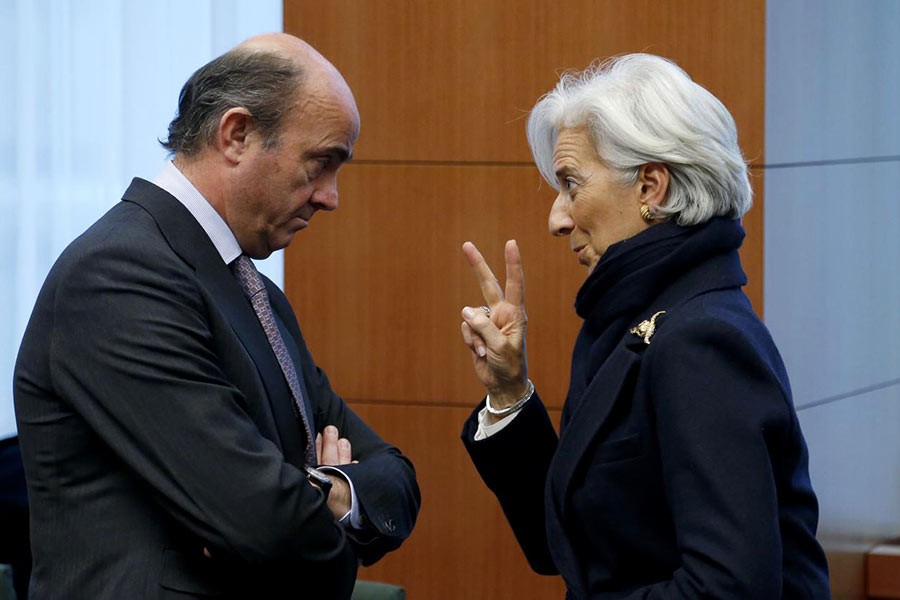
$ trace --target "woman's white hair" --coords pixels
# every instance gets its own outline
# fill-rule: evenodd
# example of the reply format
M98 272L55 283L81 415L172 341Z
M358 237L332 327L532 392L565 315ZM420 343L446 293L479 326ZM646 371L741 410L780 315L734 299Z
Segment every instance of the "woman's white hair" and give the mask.
M675 219L680 226L704 223L716 215L738 219L749 210L753 198L747 167L738 145L735 122L723 104L673 62L654 55L630 54L596 63L584 71L564 74L555 89L541 98L532 110L528 120L527 134L535 162L545 180L557 190L559 185L554 168L554 149L560 129L588 126L599 158L619 174L623 183L634 183L641 166L647 163L664 163L669 170L670 180L666 203L653 212L659 217Z

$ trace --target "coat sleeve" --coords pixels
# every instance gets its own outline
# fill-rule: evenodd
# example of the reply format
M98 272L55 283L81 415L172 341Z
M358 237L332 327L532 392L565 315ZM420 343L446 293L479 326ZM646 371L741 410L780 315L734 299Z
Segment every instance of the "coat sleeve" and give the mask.
M536 392L515 419L500 431L484 440L473 441L478 427L478 412L485 406L483 401L477 406L464 425L461 438L478 472L489 489L495 494L532 569L539 574L556 575L558 571L551 557L547 540L544 493L547 473L558 442L558 437L545 408Z
M214 548L253 563L276 561L328 561L346 553L347 541L343 529L335 523L320 491L309 485L300 471L285 461L279 449L262 435L246 411L246 398L223 374L211 331L209 299L202 294L193 273L176 255L152 249L153 239L124 244L103 244L67 261L54 276L56 283L49 304L49 366L55 393L63 398L101 440L102 451L112 453L121 464L176 521Z
M361 532L353 532L350 539L359 557L366 566L375 562L388 552L397 548L411 533L416 520L421 501L414 468L410 460L395 447L387 443L358 416L332 388L325 372L316 366L303 338L286 298L278 289L269 289L273 305L282 317L299 348L304 379L314 407L316 428L320 433L328 424L337 427L341 435L351 442L354 464L341 465L340 469L352 480L368 529Z
M782 545L779 526L779 503L773 466L782 443L795 435L796 422L780 360L767 335L761 336L723 320L704 319L691 323L678 323L673 318L657 333L645 356L646 377L653 404L666 495L673 520L682 563L670 580L634 591L628 598L663 599L717 598L764 599L779 598L782 592Z

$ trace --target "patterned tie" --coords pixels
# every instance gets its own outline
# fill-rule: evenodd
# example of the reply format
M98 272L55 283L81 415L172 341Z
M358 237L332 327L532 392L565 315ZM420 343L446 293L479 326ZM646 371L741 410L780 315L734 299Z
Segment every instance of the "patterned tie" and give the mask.
M254 264L248 256L242 255L231 264L231 269L249 300L254 310L280 366L291 392L296 410L301 419L308 442L305 453L306 465L317 465L315 446L299 382L294 366L274 317L265 286Z

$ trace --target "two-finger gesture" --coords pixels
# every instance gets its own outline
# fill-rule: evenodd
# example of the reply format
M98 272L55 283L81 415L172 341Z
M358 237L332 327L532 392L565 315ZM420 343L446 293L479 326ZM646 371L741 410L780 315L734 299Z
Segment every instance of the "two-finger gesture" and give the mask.
M463 338L471 353L476 374L487 389L493 406L498 409L513 403L523 395L527 388L526 332L527 322L524 301L524 276L519 249L515 240L510 240L505 245L506 285L503 289L475 245L470 242L464 243L462 249L478 280L485 303L483 307L465 307L462 312L463 321L461 327Z

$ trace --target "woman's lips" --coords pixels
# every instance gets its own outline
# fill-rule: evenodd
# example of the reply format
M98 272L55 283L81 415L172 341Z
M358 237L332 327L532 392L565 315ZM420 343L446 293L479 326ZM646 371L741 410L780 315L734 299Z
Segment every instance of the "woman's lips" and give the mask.
M582 245L572 249L577 254L579 263L589 267L590 261L586 254L587 245Z

